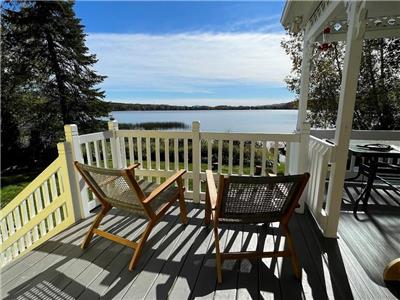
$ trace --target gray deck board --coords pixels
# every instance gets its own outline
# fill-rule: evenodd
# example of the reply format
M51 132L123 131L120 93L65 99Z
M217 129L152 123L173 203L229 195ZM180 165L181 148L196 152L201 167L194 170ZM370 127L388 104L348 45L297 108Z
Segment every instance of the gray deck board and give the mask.
M294 278L289 258L268 258L255 260L227 261L223 264L223 283L219 285L216 281L214 236L211 227L204 226L204 206L188 203L189 213L189 225L181 225L178 206L172 207L165 218L153 230L136 269L131 273L127 266L132 256L132 250L97 236L86 250L80 250L80 243L93 217L75 224L28 254L2 269L1 296L6 299L24 298L31 299L192 299L328 299L396 299L393 290L388 289L382 279L382 273L386 263L400 255L400 236L397 231L400 226L400 195L391 190L374 189L366 212L361 211L354 217L351 203L344 202L339 226L338 239L324 239L308 211L303 215L295 215L290 224L296 249L303 269L303 276L300 282ZM263 249L268 250L285 248L285 241L277 227L272 226L234 225L224 226L220 232L222 248L231 251ZM145 224L144 220L113 210L102 223L102 227L133 240L138 238ZM345 188L345 197L354 199L361 190L360 185L350 185Z

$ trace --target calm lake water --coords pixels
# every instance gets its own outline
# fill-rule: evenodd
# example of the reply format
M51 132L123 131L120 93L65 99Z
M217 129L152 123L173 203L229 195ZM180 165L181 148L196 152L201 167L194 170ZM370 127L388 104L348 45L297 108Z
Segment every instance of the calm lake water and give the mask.
M166 122L182 122L190 126L193 121L200 121L200 131L225 132L245 132L268 133L290 133L295 130L297 118L297 110L216 110L214 111L116 111L112 112L113 117L120 123Z

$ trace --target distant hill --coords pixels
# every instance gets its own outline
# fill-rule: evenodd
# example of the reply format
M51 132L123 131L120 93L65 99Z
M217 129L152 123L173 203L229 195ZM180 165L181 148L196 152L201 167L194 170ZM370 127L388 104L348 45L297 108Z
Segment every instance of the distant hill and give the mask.
M149 104L129 103L109 102L112 111L138 111L171 110L259 110L272 109L270 110L279 109L297 109L297 103L294 101L291 102L274 104L253 106L231 106L227 105L211 106L205 106L201 105L191 106L169 105L163 104Z

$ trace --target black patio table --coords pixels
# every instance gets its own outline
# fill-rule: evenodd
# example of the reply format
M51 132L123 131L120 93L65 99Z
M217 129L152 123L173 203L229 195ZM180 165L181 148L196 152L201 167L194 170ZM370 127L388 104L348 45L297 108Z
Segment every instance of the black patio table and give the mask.
M383 164L379 162L379 158L392 158L399 163L400 159L400 148L389 144L391 150L385 149L383 145L380 150L376 149L372 149L367 146L370 145L382 145L380 144L368 144L362 143L355 141L351 141L349 148L349 154L353 155L357 157L364 158L359 167L358 174L349 180L357 178L361 175L367 175L367 183L361 193L355 201L353 212L356 215L358 208L360 202L363 201L364 210L366 210L368 201L373 185L375 178L376 180L377 172L384 171L391 173L395 173L399 172L397 168L393 169L387 168L387 164Z

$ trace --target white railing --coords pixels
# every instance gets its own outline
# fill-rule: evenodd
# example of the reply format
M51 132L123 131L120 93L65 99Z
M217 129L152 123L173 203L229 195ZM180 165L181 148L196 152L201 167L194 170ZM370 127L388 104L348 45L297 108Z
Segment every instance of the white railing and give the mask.
M207 151L200 151L200 159L203 163L200 172L200 179L205 181L205 169L215 169L216 174L239 175L251 176L256 175L264 175L268 173L278 173L289 174L291 169L291 144L300 142L300 135L296 133L290 134L267 134L245 133L223 133L205 132L200 134L200 143L202 147L206 147ZM203 200L205 196L205 191L200 192ZM280 154L280 150L284 150L285 154Z
M67 163L68 156L72 159L72 155L67 143L58 144L59 157L52 163L34 180L20 193L0 211L0 239L1 247L0 262L1 266L5 265L28 252L75 222L74 209L72 204L71 187L69 183L71 176L68 170Z
M331 163L334 163L334 152L335 146L332 144L310 135L308 157L308 163L310 175L310 178L308 186L308 193L306 202L310 210L320 227L324 231L326 227L328 215L326 200L326 193L329 182L327 179L329 176L329 168Z
M200 122L193 122L191 131L128 130L119 130L117 121L110 121L108 131L83 135L79 135L76 125L69 125L65 126L66 140L72 143L75 159L87 164L108 168L122 168L134 163L140 163L140 167L136 171L137 176L158 182L174 173L178 169L184 169L188 171L184 176L186 189L185 197L198 203L204 196L201 180L205 178L205 170L214 168L217 173L227 174L254 175L280 171L287 174L290 169L291 145L301 142L299 133L288 134L223 133L205 132L200 132ZM86 188L82 179L78 177L78 185L81 190L81 216L86 217L90 214L90 210L97 205L96 201ZM280 150L285 149L286 155L279 154Z
M366 143L372 143L377 142L385 144L396 145L400 150L400 131L392 130L353 130L351 134L351 140L356 141L361 144ZM334 140L335 131L334 129L311 129L310 134L320 139L327 139ZM350 161L347 168L347 172L346 176L351 177L355 176L358 172L358 168L357 157L353 155L349 156ZM393 162L390 157L388 162Z

